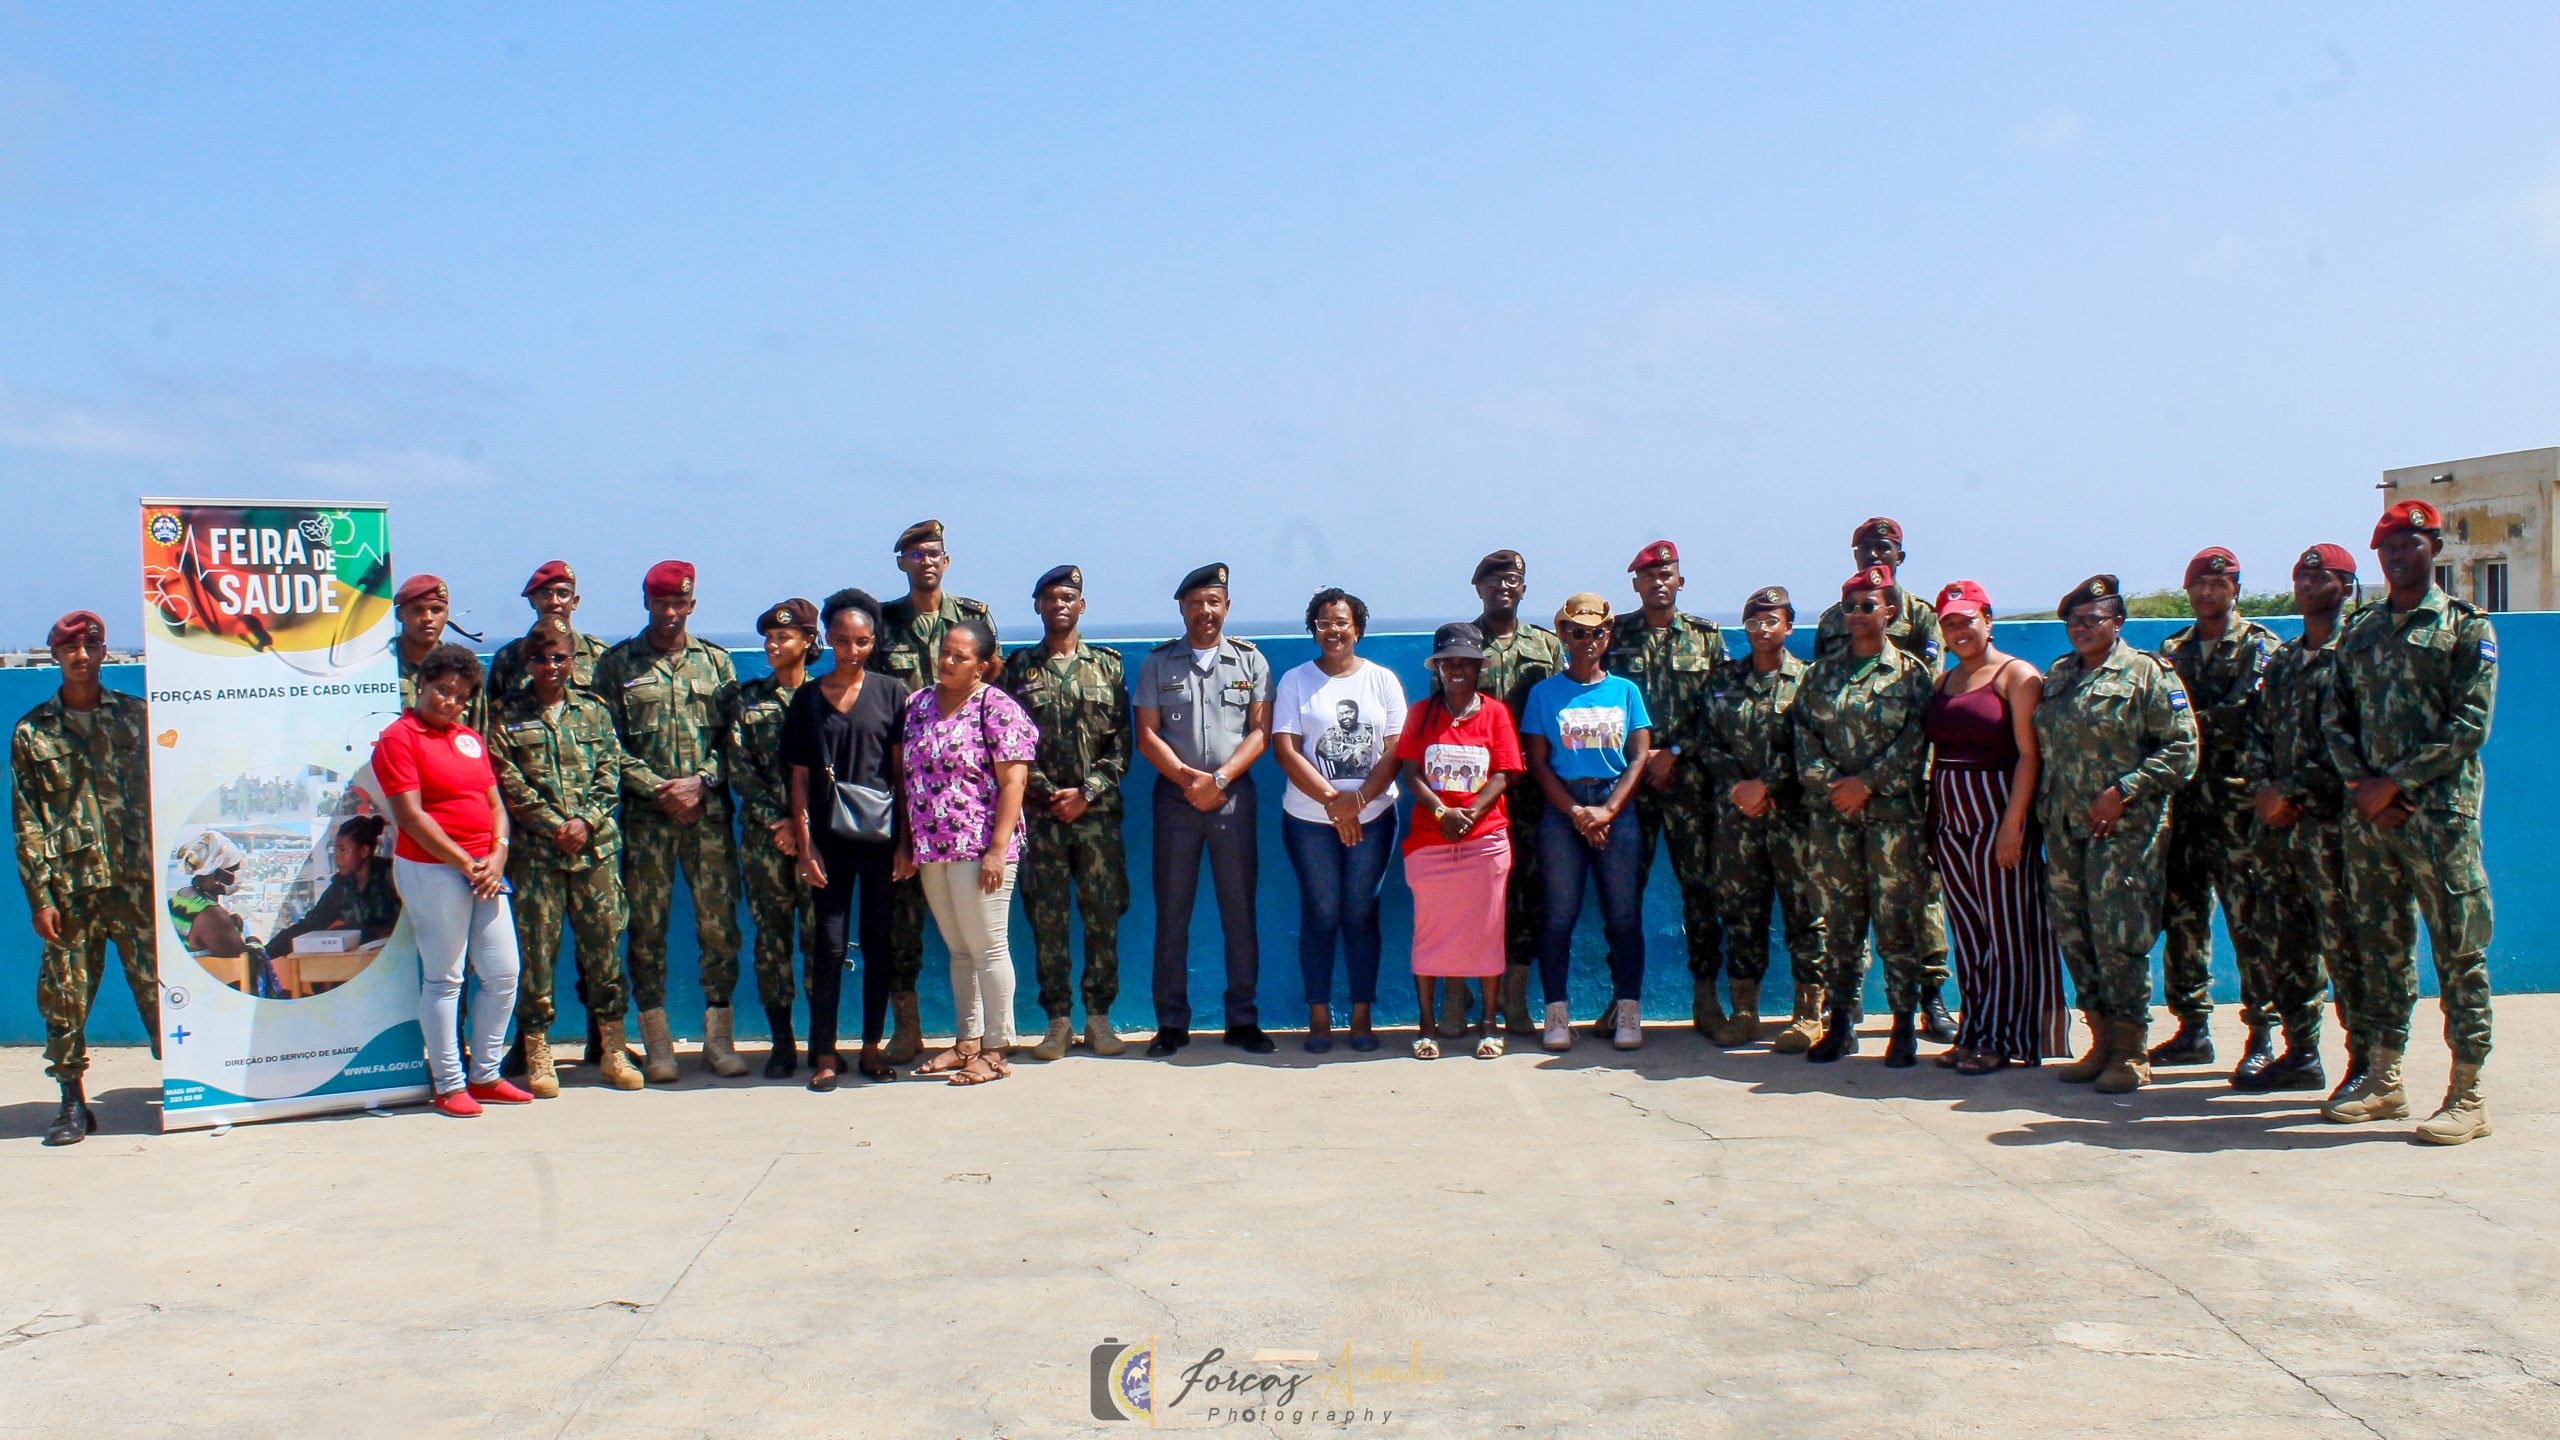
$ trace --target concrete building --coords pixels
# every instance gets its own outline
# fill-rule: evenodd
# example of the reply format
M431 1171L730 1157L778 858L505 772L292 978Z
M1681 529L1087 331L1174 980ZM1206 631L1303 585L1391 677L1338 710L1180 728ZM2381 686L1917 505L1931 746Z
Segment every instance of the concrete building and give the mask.
M2445 519L2444 548L2439 558L2438 582L2445 590L2491 611L2560 609L2560 552L2554 545L2554 510L2560 499L2560 446L2386 470L2381 483L2386 505L2404 499L2422 499L2436 506Z

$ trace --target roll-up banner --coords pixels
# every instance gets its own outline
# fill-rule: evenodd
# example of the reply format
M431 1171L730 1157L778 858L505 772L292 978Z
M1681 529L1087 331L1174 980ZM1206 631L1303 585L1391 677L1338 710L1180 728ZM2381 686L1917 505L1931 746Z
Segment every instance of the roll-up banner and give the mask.
M309 1114L426 1098L416 948L390 882L387 812L369 766L373 739L400 711L386 511L380 506L280 501L144 500L141 512L146 683L149 697L165 1130Z

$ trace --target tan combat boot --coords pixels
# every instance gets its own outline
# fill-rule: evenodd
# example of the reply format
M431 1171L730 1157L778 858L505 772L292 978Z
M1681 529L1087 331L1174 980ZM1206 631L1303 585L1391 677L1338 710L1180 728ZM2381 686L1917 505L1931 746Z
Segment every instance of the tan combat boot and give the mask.
M547 1033L535 1029L522 1032L521 1038L526 1068L526 1089L539 1099L556 1098L560 1092L560 1086Z
M646 1080L653 1084L674 1084L680 1078L665 1011L660 1008L641 1011L639 1019L645 1054L643 1072Z
M1113 1028L1108 1016L1089 1016L1086 1027L1086 1042L1090 1051L1097 1056L1112 1057L1124 1054L1126 1046Z
M1073 1044L1073 1027L1070 1018L1062 1016L1049 1020L1045 1037L1031 1049L1032 1058L1043 1061L1056 1061L1065 1058Z
M1821 983L1797 985L1791 1022L1776 1036L1772 1044L1773 1053L1801 1054L1810 1050L1823 1031L1826 1008L1826 989Z
M598 1022L598 1032L602 1040L598 1053L597 1068L600 1077L613 1088L627 1091L643 1089L644 1077L632 1064L626 1050L625 1024L621 1019Z
M1503 1015L1503 1028L1508 1034L1525 1036L1538 1033L1537 1018L1532 1014L1526 995L1529 967L1525 965L1508 965L1500 982L1500 1003Z
M2153 1076L2147 1048L2148 1022L2144 1021L2113 1022L2114 1052L2110 1062L2095 1083L2095 1089L2102 1094L2123 1094L2135 1091L2152 1082Z
M702 1053L702 1062L715 1075L732 1078L746 1074L750 1066L736 1054L734 1047L734 1010L728 1007L706 1008L705 1017L705 1037Z
M2415 1127L2418 1140L2437 1145L2457 1145L2493 1134L2492 1127L2480 1086L2481 1065L2457 1063L2452 1066L2449 1088L2443 1105L2432 1117Z
M1702 1036L1713 1037L1725 1024L1727 1017L1717 994L1716 976L1711 974L1693 978L1693 1026Z
M913 1060L922 1048L919 1005L916 991L891 992L889 997L893 1020L892 1034L883 1049L883 1058L891 1064L903 1064Z
M1717 1046L1730 1048L1754 1043L1761 1038L1764 1027L1759 1014L1760 980L1735 978L1729 981L1732 1004L1731 1014L1711 1037Z
M2082 1017L2090 1033L2089 1050L2079 1058L2058 1068L2057 1077L2066 1083L2085 1084L2095 1082L2111 1061L2108 1022L2098 1017L2094 1011L2082 1011Z
M2377 1043L2371 1050L2364 1084L2348 1094L2323 1106L2322 1117L2335 1123L2350 1124L2409 1117L2410 1112L2402 1075L2403 1051Z

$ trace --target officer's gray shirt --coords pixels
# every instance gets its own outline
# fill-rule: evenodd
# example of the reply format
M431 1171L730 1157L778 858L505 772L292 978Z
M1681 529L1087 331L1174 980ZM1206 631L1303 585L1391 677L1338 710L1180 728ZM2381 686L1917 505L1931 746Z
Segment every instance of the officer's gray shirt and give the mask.
M1224 636L1206 668L1197 666L1187 639L1179 638L1153 648L1141 663L1133 690L1133 705L1158 711L1158 733L1181 763L1198 770L1215 770L1233 756L1248 732L1249 706L1273 700L1274 690L1268 660L1252 646Z

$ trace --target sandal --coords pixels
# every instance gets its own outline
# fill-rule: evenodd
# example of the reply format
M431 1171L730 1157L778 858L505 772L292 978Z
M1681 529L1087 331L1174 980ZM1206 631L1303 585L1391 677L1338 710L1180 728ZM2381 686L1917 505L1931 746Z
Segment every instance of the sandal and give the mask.
M1416 1038L1412 1045L1412 1055L1419 1060L1431 1060L1439 1058L1440 1050L1434 1037L1426 1035Z
M1982 1076L2005 1067L2010 1063L2008 1057L1985 1051L1974 1051L1952 1067L1957 1073L1968 1076Z
M973 1059L986 1052L975 1047L964 1052L957 1043L952 1047L937 1054L915 1068L915 1074L941 1074L959 1071Z
M897 1080L900 1076L897 1068L884 1061L865 1058L857 1062L856 1068L868 1080L874 1082L888 1082Z
M997 1052L982 1050L970 1055L960 1068L951 1074L948 1085L973 1086L1008 1077L1012 1071L1010 1065Z
M1480 1038L1475 1048L1475 1057L1479 1059L1493 1059L1502 1057L1506 1051L1504 1036L1498 1032L1489 1032Z

